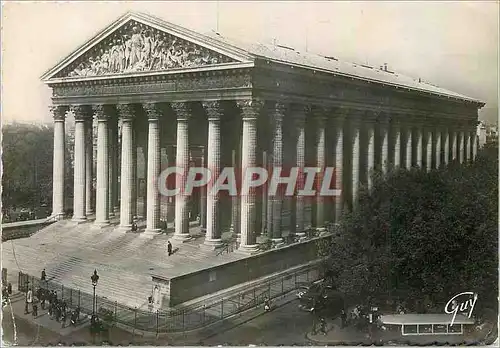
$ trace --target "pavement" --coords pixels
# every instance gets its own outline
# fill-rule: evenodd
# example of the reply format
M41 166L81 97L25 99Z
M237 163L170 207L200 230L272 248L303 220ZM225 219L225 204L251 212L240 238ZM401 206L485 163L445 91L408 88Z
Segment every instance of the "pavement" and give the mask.
M204 345L270 345L275 346L284 345L289 346L293 345L308 346L376 344L393 345L476 344L482 342L481 332L464 335L434 336L402 336L399 329L374 332L371 337L367 332L361 332L351 327L341 328L339 320L327 321L327 334L318 332L313 334L313 319L312 315L299 309L294 291L273 302L272 311L267 312L260 306L213 324L202 329L181 333L145 336L115 327L110 330L108 337L94 337L90 336L88 319L84 319L77 327L60 328L62 324L48 318L46 311L41 311L38 317L33 318L31 314L24 315L24 298L14 295L17 300L3 310L3 328L4 340L10 343L15 341L19 345L54 345L62 343L64 345L83 344L87 345L108 342L113 345L174 345L179 346Z
M381 330L374 330L371 335L367 332L361 332L352 326L341 328L340 318L332 321L327 321L326 333L320 332L318 324L318 332L314 333L310 331L306 335L308 339L318 345L351 345L353 346L362 344L367 345L424 345L446 344L451 345L475 345L480 344L485 337L481 337L481 333L474 332L466 333L459 335L426 335L402 336L399 327L393 329Z

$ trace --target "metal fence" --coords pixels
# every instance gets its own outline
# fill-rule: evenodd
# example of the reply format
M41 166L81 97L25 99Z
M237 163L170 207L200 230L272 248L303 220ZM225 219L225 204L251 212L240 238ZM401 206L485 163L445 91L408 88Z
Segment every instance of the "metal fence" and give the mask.
M317 267L292 273L275 280L267 282L207 305L199 305L179 309L165 310L145 310L141 308L127 306L96 295L96 307L97 313L104 313L113 318L114 323L119 323L133 329L157 333L180 332L197 329L263 304L266 299L276 299L297 288L299 283L316 281L321 278L321 270ZM26 292L30 289L34 290L38 288L46 289L50 291L56 291L58 298L65 300L69 308L80 307L81 313L92 314L93 306L93 295L85 292L67 287L49 280L42 281L38 278L19 272L18 291Z

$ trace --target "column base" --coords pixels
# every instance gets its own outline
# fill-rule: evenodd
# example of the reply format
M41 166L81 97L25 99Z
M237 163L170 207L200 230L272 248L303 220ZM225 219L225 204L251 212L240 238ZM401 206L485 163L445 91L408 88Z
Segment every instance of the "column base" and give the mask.
M172 237L173 240L179 241L183 243L190 241L193 238L188 234L174 234Z
M77 224L81 224L87 222L87 218L85 217L73 217L72 220L72 222L75 222Z
M199 245L200 250L201 249L210 250L214 250L219 247L223 245L222 240L220 239L208 239L210 240L205 240L204 243Z
M59 213L52 213L50 217L48 218L53 219L54 219L58 221L64 219L65 214L61 212Z
M108 219L107 221L95 222L93 225L94 228L99 229L105 228L110 226L110 223Z
M315 230L319 232L323 232L327 231L326 227L316 227Z
M296 236L300 238L301 237L305 237L306 235L306 233L302 231L303 232L298 232L293 235Z
M116 228L115 229L116 231L125 233L127 232L131 232L132 230L132 226L130 225L120 225Z
M255 244L251 245L239 245L237 252L249 255L255 254L259 252L259 246L258 244Z
M147 229L143 231L145 232L140 233L141 238L142 237L149 238L153 238L153 237L158 235L161 234L161 229L157 228L159 229Z

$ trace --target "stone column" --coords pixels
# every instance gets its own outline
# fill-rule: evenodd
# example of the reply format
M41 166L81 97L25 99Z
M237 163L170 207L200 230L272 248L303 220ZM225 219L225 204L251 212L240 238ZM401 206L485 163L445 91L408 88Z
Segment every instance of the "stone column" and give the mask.
M137 207L138 203L138 196L137 192L138 180L137 181L138 175L137 157L138 151L138 120L136 116L132 121L132 184L131 182L132 190L131 196L132 206L132 214L133 220L138 218L138 211Z
M419 125L417 125L415 130L416 130L415 134L416 138L415 140L416 146L416 161L415 165L420 168L422 168L423 164L423 144L422 127Z
M117 120L114 114L112 118L111 116L108 121L108 129L109 133L108 137L109 145L109 175L109 196L108 200L109 208L108 207L110 217L115 216L114 210L115 200L115 196L118 194L115 190L115 183L117 180L117 176L116 159L117 137Z
M316 125L316 167L320 168L320 172L316 176L317 183L316 188L316 211L315 228L318 229L324 228L325 202L325 198L320 193L321 186L323 181L324 169L326 165L325 152L326 151L325 144L325 131L326 111L322 108L316 108L314 110Z
M202 233L206 233L207 219L206 213L207 203L207 187L206 185L200 188L200 230ZM201 151L201 167L203 168L207 166L205 157L206 153L205 152L207 148L204 146Z
M53 189L52 212L52 216L59 219L64 217L64 196L65 192L64 188L65 186L64 182L65 172L65 119L68 108L67 106L52 106L50 109L53 114L54 120L54 140L53 163Z
M426 170L429 172L432 168L432 145L433 143L432 130L428 129L430 130L426 130Z
M174 239L184 242L191 239L189 232L189 224L188 207L187 203L189 198L186 194L185 187L187 176L189 169L189 143L188 120L189 120L191 111L186 103L175 102L171 104L172 108L177 116L177 136L176 159L176 167L181 168L182 174L178 173L176 176L176 188L180 189L179 193L175 195L175 228Z
M396 168L401 166L401 126L398 120L395 120L393 124L393 133L394 155L394 167Z
M86 133L85 137L86 141L86 154L85 152L86 160L86 167L85 165L86 173L86 185L85 183L86 191L85 197L86 199L86 214L87 216L94 213L93 204L93 112L90 108L90 114L87 119L86 126Z
M86 182L85 178L86 172L85 143L85 123L88 116L92 114L91 107L86 105L76 105L71 108L75 118L74 151L74 180L73 221L80 222L86 221Z
M220 161L221 155L221 136L220 123L223 112L221 104L219 101L212 101L208 102L203 102L203 106L208 116L208 142L207 163L207 167L210 171L212 175L211 183L215 183L216 178L218 178L221 171L221 165ZM204 245L213 248L222 245L221 235L219 209L219 193L215 192L209 186L207 194L206 208L207 214L207 227Z
M412 166L412 156L413 150L412 152L413 146L412 137L413 131L411 125L407 125L406 127L405 146L406 153L405 154L406 159L405 157L406 162L405 165L407 170L410 170Z
M117 107L122 124L121 129L122 136L121 145L121 159L120 202L120 223L119 228L124 231L130 231L132 226L133 218L133 203L132 199L133 195L133 181L134 177L133 172L133 129L132 125L135 114L134 111L133 106L129 104L118 104Z
M278 102L273 107L270 117L272 121L274 131L272 141L273 146L272 167L272 171L275 168L281 168L283 164L283 139L282 124L285 113L286 107L284 104ZM269 236L274 244L278 244L282 243L282 227L281 223L282 217L282 205L284 197L280 195L279 186L274 196L268 196L272 211L271 231L270 231ZM269 177L273 174L271 173Z
M305 166L305 118L306 106L298 106L295 111L294 116L296 135L296 165L298 169L296 192L304 188L305 178L304 168ZM304 209L305 207L305 197L301 195L295 195L296 202L295 206L296 226L296 235L300 237L305 235Z
M457 134L455 130L451 130L450 142L451 144L451 150L452 160L456 160L457 158Z
M339 223L343 212L344 206L344 196L343 172L344 136L344 121L345 113L337 114L334 120L335 147L333 151L335 155L335 189L341 190L340 196L335 196L335 222Z
M146 226L145 235L153 235L161 231L159 227L160 219L160 198L158 186L158 180L160 173L160 135L159 120L161 116L161 111L156 103L144 103L143 106L148 118L148 143L147 147L148 151L147 160L147 171L146 178L147 182L146 207Z
M450 147L450 133L448 128L445 128L444 133L444 139L443 150L444 156L443 161L445 166L448 165L450 159L450 155L449 151Z
M459 133L459 160L461 164L464 162L465 146L465 139L464 132L462 129Z
M465 161L468 162L471 160L471 132L467 131L464 133L466 138L465 155Z
M371 190L373 186L372 172L374 168L375 164L375 143L374 124L370 119L366 124L366 134L367 138L366 138L368 150L367 148L367 171L368 175L367 179L368 189Z
M380 132L381 154L381 161L382 171L385 175L388 171L390 163L389 158L389 131L388 133L389 127L389 121L386 117L388 115L382 115L382 119L379 124L380 126Z
M240 223L239 219L240 209L239 195L234 195L236 196L231 197L232 204L231 215L231 226L230 231L232 235L236 236L239 242L240 236ZM239 173L238 168L237 158L239 157L237 153L240 150L232 150L232 166L236 172L234 173ZM239 145L238 148L242 148ZM237 142L240 144L240 141Z
M101 227L109 225L109 206L108 202L109 196L109 146L108 137L109 133L108 128L108 119L113 113L112 107L108 105L96 105L94 108L98 121L97 157L97 181L96 204L96 216L95 225Z
M442 144L441 130L437 129L439 130L435 130L435 144L436 142L435 155L436 160L435 163L435 168L438 169L440 168L441 162L441 142Z
M352 173L351 171L352 177L352 208L355 209L357 205L359 185L360 171L359 173L360 151L360 142L359 119L351 119L352 147Z
M121 175L120 171L121 165L121 124L118 117L116 125L117 127L114 152L115 154L114 158L115 174L115 180L113 181L114 187L113 189L115 193L114 195L113 210L115 213L115 215L119 213L120 209L120 194L121 190L119 180L118 180Z
M243 129L242 146L242 154L241 169L244 178L247 168L255 167L256 163L257 133L257 119L264 103L259 100L242 100L237 102L238 107L242 110ZM255 204L255 198L256 192L255 188L250 188L247 194L242 192L241 199L241 240L239 250L245 252L251 253L257 250L255 224L256 217Z
M477 152L477 130L473 130L471 135L472 137L472 161L474 161L476 160Z

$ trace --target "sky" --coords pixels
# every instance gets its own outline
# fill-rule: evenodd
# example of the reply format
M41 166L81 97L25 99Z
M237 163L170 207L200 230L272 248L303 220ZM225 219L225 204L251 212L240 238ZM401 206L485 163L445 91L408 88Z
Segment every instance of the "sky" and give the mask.
M326 1L277 1L235 2L217 1L107 2L76 1L58 2L2 2L2 122L30 122L43 123L52 121L48 108L52 91L40 81L40 76L127 11L133 10L151 14L178 25L203 33L217 30L223 35L251 42L275 43L293 47L299 51L308 51L337 57L342 60L378 66L387 62L389 69L486 102L486 106L480 112L480 119L485 119L490 123L496 122L498 117L499 6L497 1L421 1L372 1L368 2Z

